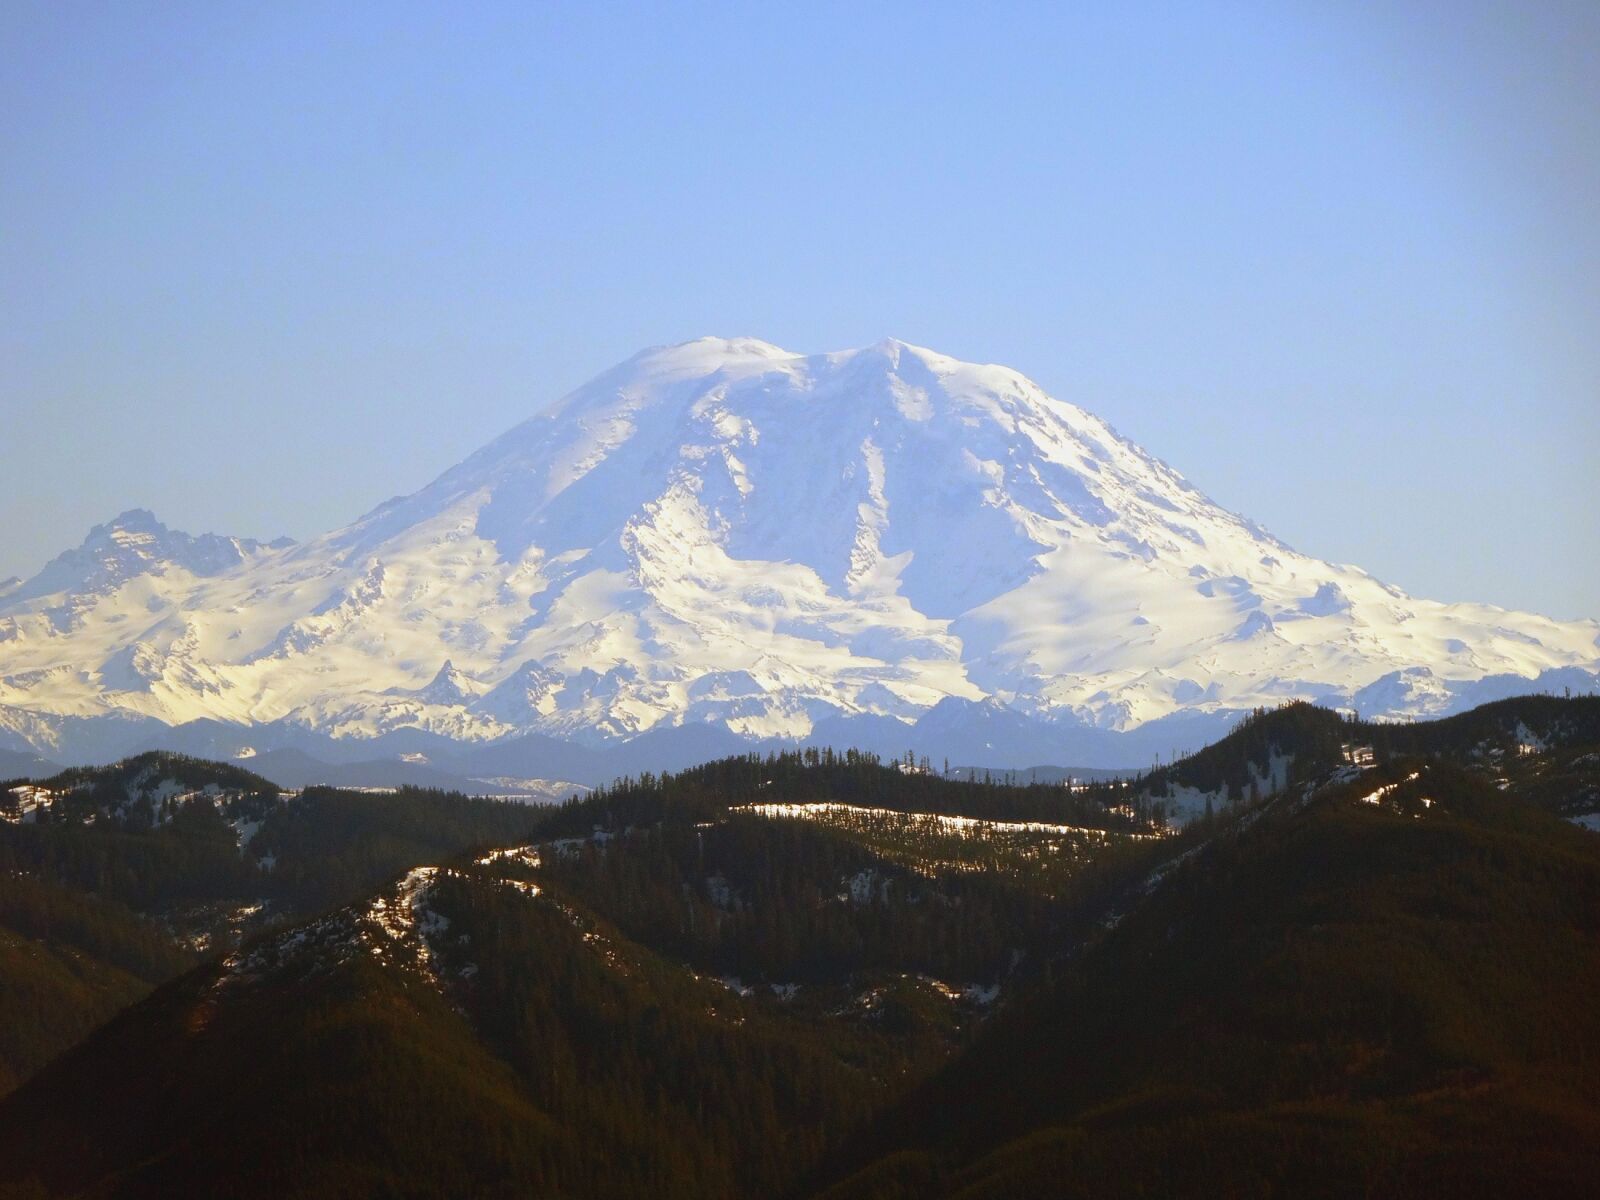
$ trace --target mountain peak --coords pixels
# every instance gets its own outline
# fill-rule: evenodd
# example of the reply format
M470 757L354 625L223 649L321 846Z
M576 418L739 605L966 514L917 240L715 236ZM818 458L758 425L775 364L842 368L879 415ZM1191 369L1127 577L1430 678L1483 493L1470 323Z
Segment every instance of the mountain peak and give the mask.
M828 360L851 360L867 356L885 359L897 366L903 355L911 355L926 364L958 362L947 355L894 337L885 337L867 346L829 353L810 355L793 352L759 338L748 336L727 337L708 335L677 343L650 347L633 356L622 366L641 368L650 373L690 376L696 374L708 375L720 370Z
M652 373L681 374L708 374L730 364L773 362L801 357L761 339L746 336L726 337L708 335L678 343L650 347L633 356L624 366L638 366Z
M167 528L150 510L142 508L131 508L119 514L107 522L91 531L90 538L99 530L157 531L167 533Z
M289 555L262 555L253 542L172 532L143 509L122 514L0 603L0 703L80 713L134 702L165 719L289 720L341 735L372 736L410 725L469 739L527 733L598 742L691 723L750 737L802 738L841 721L992 718L997 728L1128 729L1160 718L1237 712L1295 697L1340 703L1376 686L1395 711L1441 711L1485 678L1525 680L1556 670L1595 671L1600 625L1414 599L1362 573L1296 552L1213 502L1090 412L1053 398L1012 368L963 361L890 337L861 349L801 355L752 337L706 337L643 351L559 399L428 484ZM6 637L29 597L73 596L72 639ZM66 694L54 679L104 680L133 660L160 669L161 688Z
M893 337L884 337L870 346L854 352L858 354L869 353L879 355L897 364L903 355L912 355L925 363L942 362L954 363L958 361L937 351Z
M163 573L174 566L198 577L210 577L234 568L264 549L281 549L293 542L283 538L264 547L257 541L207 533L197 536L167 527L149 509L133 508L91 528L79 546L56 557L34 577L3 593L8 606L60 594L81 595L109 593L137 576Z

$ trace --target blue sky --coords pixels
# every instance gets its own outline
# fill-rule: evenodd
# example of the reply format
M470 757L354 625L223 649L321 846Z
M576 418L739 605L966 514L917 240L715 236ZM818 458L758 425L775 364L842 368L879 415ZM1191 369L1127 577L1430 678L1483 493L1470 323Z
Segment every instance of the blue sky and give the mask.
M1101 414L1214 496L1308 553L1359 564L1421 596L1483 600L1565 616L1600 616L1600 5L1442 4L714 5L7 5L0 40L0 575L30 573L100 520L138 505L187 530L308 537L418 486L542 404L644 346L711 333L755 335L799 351L842 349L891 336L1023 370L1052 392Z

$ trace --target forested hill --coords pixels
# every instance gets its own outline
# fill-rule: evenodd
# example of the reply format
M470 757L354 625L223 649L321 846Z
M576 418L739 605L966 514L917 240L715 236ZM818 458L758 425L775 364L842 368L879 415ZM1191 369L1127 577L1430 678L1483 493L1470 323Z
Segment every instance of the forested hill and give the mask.
M1564 1195L1591 1195L1600 1152L1600 876L1600 841L1482 774L1416 755L1283 799L1220 829L1056 980L1003 1012L953 1065L870 1130L842 1158L857 1169L822 1193L828 1200L990 1197Z
M1502 1194L1518 1180L1540 1195L1586 1186L1597 1168L1600 1035L1591 1000L1600 979L1600 837L1576 827L1600 811L1600 705L1532 697L1427 725L1368 724L1301 704L1255 714L1217 746L1133 780L1027 785L944 777L929 762L814 751L724 759L676 774L628 778L579 800L543 808L427 791L283 793L251 774L192 760L145 758L9 790L0 850L0 1090L0 1196L353 1195L852 1197L1201 1195Z
M1134 792L1118 780L1075 785L1065 782L1014 784L1003 776L943 777L930 762L912 757L884 762L872 754L809 748L799 751L727 758L677 773L624 779L560 808L551 828L584 834L597 822L609 828L652 823L669 814L708 820L738 806L830 803L1009 822L1042 821L1126 831L1146 828L1152 814L1132 808Z
M355 902L257 935L139 1003L0 1104L0 1182L53 1194L197 1195L225 1176L232 1195L622 1195L779 1196L875 1112L956 1052L990 1011L1026 989L1081 921L1088 893L1140 876L1169 852L1162 837L1061 787L1018 788L950 782L859 756L797 756L722 761L681 775L626 781L587 800L544 812L438 796L363 797L324 792L284 802L257 834L278 859L267 885L297 896L320 872L349 883L347 826L375 835L386 802L392 832L432 836L435 850ZM974 810L1055 818L1009 825L927 811L960 807L966 797ZM525 830L487 828L492 814L526 822Z
M416 862L454 855L473 845L528 837L545 817L538 808L413 790L383 796L315 788L292 796L236 767L150 754L105 768L79 770L0 793L0 807L0 1093L12 1086L119 1010L212 953L223 952L256 931L356 899Z
M276 784L241 766L168 751L149 751L106 766L68 768L53 776L37 781L40 787L56 791L87 791L104 795L120 788L139 788L154 780L167 780L183 790L211 789L256 794L276 793L280 790Z
M1600 744L1600 697L1526 696L1491 703L1452 717L1422 723L1356 720L1353 715L1300 702L1250 713L1225 737L1205 749L1134 778L1133 790L1151 811L1159 809L1177 819L1193 819L1208 805L1214 812L1267 797L1286 788L1306 786L1345 766L1366 766L1408 754L1448 760L1501 779L1523 759L1542 766L1541 754Z

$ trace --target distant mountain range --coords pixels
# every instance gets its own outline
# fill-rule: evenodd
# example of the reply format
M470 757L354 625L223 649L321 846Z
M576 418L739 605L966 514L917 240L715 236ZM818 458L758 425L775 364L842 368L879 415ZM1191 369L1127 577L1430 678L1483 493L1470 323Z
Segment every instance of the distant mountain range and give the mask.
M1441 715L1521 692L1597 690L1600 624L1415 599L1357 569L1307 557L1218 505L1089 412L1049 396L1011 368L975 365L891 340L860 350L803 357L753 339L708 339L646 351L547 407L414 494L388 501L352 524L303 544L181 534L140 510L105 523L31 579L0 584L0 747L63 762L97 761L153 746L231 757L296 751L325 764L412 762L457 778L554 778L594 782L627 770L682 766L743 748L824 742L1003 768L1037 765L1134 766L1214 740L1249 709L1300 697L1390 719Z

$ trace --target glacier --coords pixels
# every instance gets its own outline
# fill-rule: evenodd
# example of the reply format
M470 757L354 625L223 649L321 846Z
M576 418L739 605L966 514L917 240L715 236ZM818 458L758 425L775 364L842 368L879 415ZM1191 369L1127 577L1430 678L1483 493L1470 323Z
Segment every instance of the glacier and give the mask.
M1204 729L1254 707L1303 698L1392 719L1433 716L1516 691L1597 688L1600 624L1414 598L1356 568L1306 556L1216 503L1090 412L1050 396L1010 367L973 364L891 339L861 350L803 356L752 338L706 338L645 351L552 403L413 494L388 501L347 526L300 544L185 535L136 510L100 527L29 580L0 586L0 743L50 753L71 730L113 723L132 731L209 721L237 729L295 729L340 742L369 743L406 731L469 746L533 737L598 749L673 730L700 729L743 742L869 739L887 746L919 729L924 750L1058 763L1085 735Z

